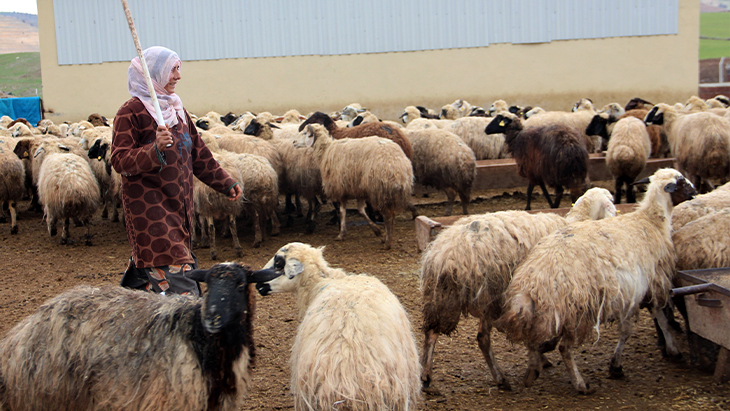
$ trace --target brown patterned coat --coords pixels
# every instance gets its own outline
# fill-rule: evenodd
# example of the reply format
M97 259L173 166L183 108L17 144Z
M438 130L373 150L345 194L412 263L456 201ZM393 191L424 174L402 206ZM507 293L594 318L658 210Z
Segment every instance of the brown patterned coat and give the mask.
M120 108L114 120L111 165L122 175L123 193L123 206L128 239L132 248L132 258L137 268L147 268L194 262L191 252L191 230L193 226L193 199L192 192L194 176L217 191L227 194L236 182L230 175L221 168L201 139L186 111L187 125L180 118L177 125L171 128L174 141L173 146L164 150L160 155L154 146L157 124L139 99L133 97Z

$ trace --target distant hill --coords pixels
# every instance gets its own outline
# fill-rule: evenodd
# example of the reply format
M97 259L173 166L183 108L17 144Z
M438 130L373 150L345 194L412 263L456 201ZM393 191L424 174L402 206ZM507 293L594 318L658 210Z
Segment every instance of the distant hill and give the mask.
M0 37L3 41L0 41L0 54L16 53L23 52L40 52L39 44L38 23L37 15L21 13L0 13Z

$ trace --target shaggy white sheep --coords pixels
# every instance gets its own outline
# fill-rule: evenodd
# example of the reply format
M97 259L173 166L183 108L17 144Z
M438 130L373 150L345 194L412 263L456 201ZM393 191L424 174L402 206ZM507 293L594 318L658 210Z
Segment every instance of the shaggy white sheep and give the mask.
M571 352L604 323L614 321L618 323L620 338L609 365L610 375L615 378L623 377L621 358L626 339L630 336L633 319L643 304L647 302L665 337L667 353L674 358L681 355L674 341L662 308L668 303L675 267L676 256L671 237L671 213L673 204L695 195L694 187L678 171L671 169L660 169L652 176L645 196L636 211L605 220L576 223L544 237L531 251L515 271L505 294L506 301L502 316L495 324L512 342L524 342L528 349L529 363L524 382L529 387L540 373L542 366L539 347L542 343L560 341L559 349L573 385L578 392L585 394L592 391L578 370Z
M368 201L374 209L383 215L386 231L383 241L387 250L391 248L395 223L395 216L401 210L412 207L410 203L414 179L411 163L398 144L389 139L378 137L348 138L334 140L327 130L321 124L310 124L305 127L296 143L296 147L314 147L314 157L319 161L324 193L331 202L339 202L340 230L337 240L344 240L346 233L346 204L349 199L357 199L357 210L366 220L377 237L381 235L380 228L370 219L365 211L365 202Z
M544 236L570 223L592 219L598 219L615 216L616 212L610 191L600 188L592 188L580 197L565 219L553 213L530 213L523 211L505 211L465 217L442 231L426 248L421 259L421 285L425 336L421 362L423 373L421 377L424 387L430 387L434 350L439 334L451 334L456 328L461 316L472 315L480 319L477 341L494 379L501 389L510 389L510 385L497 363L492 350L490 336L493 323L501 314L504 293L515 269L535 244Z
M291 390L295 397L295 410L328 410L341 409L369 411L384 410L402 411L416 409L420 398L419 367L417 347L407 313L396 297L381 281L370 275L351 275L342 270L330 267L321 254L323 249L300 243L290 243L279 249L265 267L278 277L258 287L263 296L271 292L293 292L296 296L300 322L291 353Z

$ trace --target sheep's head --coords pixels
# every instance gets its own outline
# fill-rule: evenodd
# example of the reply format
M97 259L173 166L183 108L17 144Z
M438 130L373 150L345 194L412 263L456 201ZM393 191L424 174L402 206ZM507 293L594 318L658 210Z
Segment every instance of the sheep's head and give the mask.
M249 300L248 285L252 283L259 283L269 281L272 277L268 272L260 271L252 271L247 267L232 263L223 263L214 266L207 270L199 269L186 272L185 276L193 280L207 283L207 288L202 307L202 324L211 335L217 333L230 324L239 322L248 314Z
M730 98L724 95L718 95L714 97L714 99L720 102L726 107L730 106Z
M490 134L502 134L509 129L512 124L516 122L519 123L519 118L516 116L508 112L498 115L485 127L485 133L489 135Z
M638 109L647 108L654 105L654 104L650 102L637 97L636 98L632 98L626 105L624 108L625 112L633 109Z
M226 116L221 116L220 119L223 123L225 126L229 126L231 124L236 121L237 117L236 115L231 112L230 112L225 115Z
M203 119L201 118L196 121L195 125L199 128L203 130L208 130L210 127L210 123L207 119Z
M296 242L292 242L280 248L272 259L270 259L261 271L270 276L275 276L269 281L261 284L257 284L257 289L261 295L266 295L270 293L295 292L301 284L302 274L307 266L325 266L327 265L323 258L322 253L323 247L315 248L307 244Z
M303 148L310 147L314 146L317 141L322 138L327 138L331 140L327 131L322 125L318 124L309 124L299 134L297 139L293 141L294 147L299 148Z
M592 100L588 98L582 98L573 106L572 111L575 112L585 110L594 110L594 106Z
M333 119L328 115L319 111L314 113L302 123L299 127L300 132L304 130L307 125L315 123L324 125L328 130L333 127L337 127L336 126Z
M509 109L507 103L503 100L496 100L491 106L489 110L489 114L490 116L494 116L496 114L501 113L505 111L509 111Z
M663 125L667 119L665 118L667 113L675 117L676 111L673 107L663 103L659 103L652 108L643 120L646 125Z
M598 187L594 187L586 191L575 203L568 215L575 213L587 215L591 220L597 220L616 216L617 210L613 201L613 195L606 189Z
M591 121L585 130L585 134L589 136L596 135L601 137L606 140L609 140L608 125L609 121L609 117L606 113L594 115Z
M633 183L633 185L644 184L650 183L650 189L653 186L659 186L662 191L669 193L673 207L685 201L693 199L697 193L692 183L685 178L679 171L671 168L658 169L652 176L640 180Z

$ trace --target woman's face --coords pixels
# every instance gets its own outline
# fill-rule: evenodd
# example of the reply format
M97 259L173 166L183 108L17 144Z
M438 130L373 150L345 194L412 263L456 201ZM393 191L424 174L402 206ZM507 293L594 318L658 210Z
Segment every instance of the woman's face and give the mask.
M177 83L181 78L180 68L180 64L178 62L172 69L169 82L164 87L167 92L171 94L175 93L175 88Z

